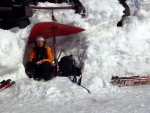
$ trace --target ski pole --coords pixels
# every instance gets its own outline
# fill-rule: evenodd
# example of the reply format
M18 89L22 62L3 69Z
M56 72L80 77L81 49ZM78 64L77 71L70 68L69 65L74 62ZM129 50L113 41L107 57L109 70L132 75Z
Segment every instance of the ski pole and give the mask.
M91 93L91 91L82 85L80 83L79 87L80 86L87 90L90 95Z
M59 60L61 53L65 50L63 49L62 49L59 54L57 60Z

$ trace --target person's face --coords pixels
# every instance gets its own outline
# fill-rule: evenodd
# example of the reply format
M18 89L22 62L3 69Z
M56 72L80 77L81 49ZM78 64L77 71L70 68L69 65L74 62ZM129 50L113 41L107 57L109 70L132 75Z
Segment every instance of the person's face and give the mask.
M37 46L40 47L42 47L44 45L44 41L42 40L38 40L37 42Z

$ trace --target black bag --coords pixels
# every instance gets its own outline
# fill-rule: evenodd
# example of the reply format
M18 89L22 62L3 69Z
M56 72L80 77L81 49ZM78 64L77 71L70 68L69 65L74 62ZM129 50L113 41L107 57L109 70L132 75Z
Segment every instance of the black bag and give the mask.
M60 71L61 76L67 76L65 77L74 76L73 81L73 82L77 82L77 80L76 76L79 76L82 74L81 69L75 66L75 61L73 59L72 55L68 55L70 56L65 56L61 58L61 59L58 63L59 69L59 73ZM79 85L81 82L81 80L82 76L81 76L79 82L80 82Z

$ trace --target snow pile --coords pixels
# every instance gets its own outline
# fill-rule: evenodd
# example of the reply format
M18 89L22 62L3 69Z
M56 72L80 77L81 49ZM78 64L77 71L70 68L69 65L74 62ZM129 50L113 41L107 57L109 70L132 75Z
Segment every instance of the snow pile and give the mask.
M4 30L0 29L1 36L0 45L0 80L9 78L17 81L14 87L4 91L0 93L0 102L2 103L2 107L10 101L10 98L12 102L8 105L13 105L14 102L18 104L11 109L15 110L16 112L17 106L23 106L22 110L20 107L19 112L40 112L43 110L38 111L34 105L33 110L30 111L26 109L35 104L37 106L44 104L46 109L45 113L50 112L58 112L57 107L58 102L61 107L65 104L68 105L72 103L77 104L74 100L86 99L86 103L90 101L93 104L95 101L95 97L104 97L105 95L110 96L121 91L118 87L113 86L109 83L112 76L124 76L141 75L139 76L149 75L150 71L149 64L150 66L150 24L149 18L150 14L149 7L147 7L150 3L148 0L143 1L131 0L127 1L130 7L132 14L130 17L125 17L123 23L123 27L115 27L122 17L124 8L119 4L117 0L109 1L111 0L95 0L89 1L83 0L83 3L88 11L88 15L87 18L83 18L79 15L74 13L74 10L55 10L54 15L57 22L76 26L81 27L87 30L81 33L68 36L57 37L57 50L58 54L63 48L64 50L61 56L66 55L73 54L79 67L82 67L83 77L82 84L92 91L92 95L89 95L85 89L76 85L71 82L68 78L58 77L50 81L44 82L37 82L33 80L29 80L26 75L24 69L25 64L28 59L29 53L31 49L34 45L29 45L27 44L30 31L34 24L39 22L46 21L52 21L51 15L51 11L45 10L39 10L35 11L33 16L30 18L31 24L24 29L14 28L10 30ZM39 6L54 6L56 4L52 4L45 2L47 3L39 3ZM51 38L47 40L48 45L52 46L52 40ZM54 105L50 111L48 106L43 103ZM75 107L78 113L80 107ZM95 107L89 111L94 112ZM65 108L71 112L71 108ZM7 109L3 107L2 112ZM27 105L25 108L23 104ZM112 105L114 104L112 101ZM79 105L83 105L79 103ZM25 111L21 111L25 109ZM112 112L116 112L115 110Z
M84 84L89 84L87 79L96 79L93 77L97 76L109 82L112 76L119 76L142 75L149 75L149 68L145 68L145 65L149 65L149 39L148 35L149 31L148 23L149 25L148 18L143 20L139 16L131 16L124 19L124 27L120 28L116 27L117 22L121 19L122 13L124 9L117 1L109 1L103 0L97 3L97 0L90 2L84 1L85 8L88 7L88 17L82 19L80 15L74 14L74 10L65 10L67 11L56 10L53 12L57 22L76 26L86 28L85 32L73 35L66 37L57 38L57 49L58 53L62 49L67 50L61 55L73 54L77 62L78 66L83 67L83 75L86 83ZM52 21L51 16L51 11L47 10L37 10L34 14L30 19L31 23L33 23L26 28L20 30L17 28L13 28L7 31L1 30L3 32L3 36L0 48L2 52L1 59L1 73L2 79L6 77L5 75L14 79L22 78L26 78L22 62L28 60L28 55L24 54L25 48L27 47L26 51L29 53L30 50L33 45L27 46L28 36L30 31L34 24L43 21ZM144 15L140 10L140 3L135 5L133 2L129 2L130 6L134 5L138 8L135 12L139 12ZM44 2L46 3L39 3L39 6L52 6L55 4ZM50 38L47 43L52 47L52 41ZM14 76L9 76L13 71L16 72ZM101 86L103 86L103 82L101 82ZM10 71L8 74L8 69ZM91 4L97 5L95 6Z

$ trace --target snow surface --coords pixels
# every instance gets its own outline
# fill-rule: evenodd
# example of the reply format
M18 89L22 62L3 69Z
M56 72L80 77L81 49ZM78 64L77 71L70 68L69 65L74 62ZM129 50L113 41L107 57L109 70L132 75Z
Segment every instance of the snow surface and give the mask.
M34 24L45 21L52 21L51 15L51 11L47 10L38 10L34 11L34 15L30 18L31 24L24 29L20 29L16 27L9 30L0 29L1 38L0 39L0 80L7 79L9 78L16 81L16 84L12 87L6 90L0 91L0 113L74 113L139 113L150 113L150 96L149 98L150 89L149 85L145 85L129 87L120 87L114 86L109 83L112 76L136 76L134 75L147 76L150 72L150 35L150 0L128 0L127 3L129 6L132 15L124 18L123 27L118 27L116 26L122 17L124 8L119 4L117 0L81 0L87 10L87 17L83 18L73 10L55 10L54 12L55 18L57 22L80 27L85 28L86 31L77 34L66 36L57 37L57 53L59 53L63 48L64 50L61 56L73 54L78 66L82 68L83 75L82 84L91 91L91 95L83 88L74 84L67 78L61 77L57 77L50 81L44 82L38 82L26 77L24 66L28 59L30 50L35 45L27 45L29 34ZM39 3L38 6L55 6L58 4L46 3ZM48 45L52 46L52 40L50 37L47 41Z

